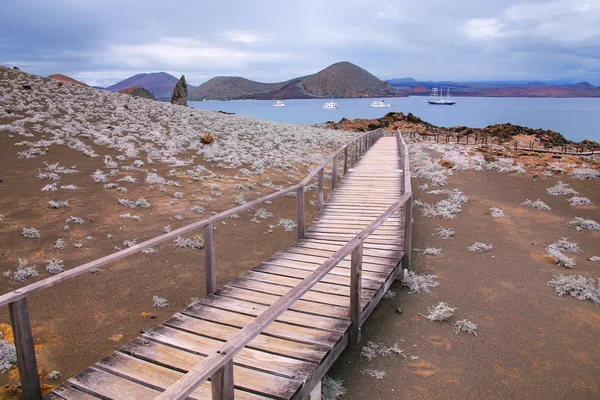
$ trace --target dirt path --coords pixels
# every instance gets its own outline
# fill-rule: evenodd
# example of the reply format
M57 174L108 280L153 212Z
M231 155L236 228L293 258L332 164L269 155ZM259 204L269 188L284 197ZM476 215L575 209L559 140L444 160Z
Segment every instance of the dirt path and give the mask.
M546 283L557 273L577 274L595 278L600 276L600 264L586 259L599 254L600 232L585 230L578 232L566 223L576 216L599 220L600 186L596 180L584 181L561 178L597 205L571 208L565 196L548 196L544 190L554 185L558 178L542 178L489 171L456 172L449 179L450 188L459 188L470 199L456 219L449 221L424 217L416 210L415 215L413 246L418 249L428 247L441 248L441 254L436 256L413 253L413 268L417 273L438 275L441 285L426 293L410 294L398 282L391 288L399 294L392 299L382 301L363 328L361 344L346 351L330 371L329 376L342 379L348 392L341 399L457 399L498 399L515 398L557 399L561 398L600 399L600 308L590 301L581 301L569 296L559 298ZM572 271L555 264L546 255L544 247L563 237L578 244L585 253L572 255L578 264ZM378 356L370 361L360 355L362 348L370 341L388 347L397 343L409 360L400 355ZM457 309L451 321L433 322L426 319L427 309L442 301ZM453 322L466 317L478 325L478 336L454 333ZM526 198L544 200L551 208L550 212L519 206ZM416 188L425 182L418 179L412 181L416 197L428 202L440 200L439 196L428 195ZM492 243L493 249L487 253L471 253L466 248L475 242ZM444 241L432 235L438 226L455 229L455 236ZM486 214L491 206L501 208L509 218L495 219ZM385 372L382 380L371 376Z

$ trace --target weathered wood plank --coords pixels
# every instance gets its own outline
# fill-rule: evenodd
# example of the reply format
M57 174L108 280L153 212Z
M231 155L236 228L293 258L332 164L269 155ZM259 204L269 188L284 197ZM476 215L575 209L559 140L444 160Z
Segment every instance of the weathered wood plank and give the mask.
M282 276L302 279L309 275L311 270L302 270L294 268L277 266L270 264L261 264L252 270L256 272L262 272ZM342 275L334 274L336 268L320 282L327 283L331 283L345 286L349 286L349 275ZM363 285L366 289L377 290L380 286L384 279L383 277L375 279L363 277Z
M59 387L54 389L52 393L47 396L48 400L62 400L60 399L69 400L98 400L99 397L94 396L76 389L76 388L64 385L62 385Z
M284 339L295 340L302 343L322 345L327 345L331 346L336 341L337 334L334 332L326 331L274 321L263 332L268 335ZM193 307L188 308L182 312L182 314L215 322L222 323L237 327L242 328L252 321L254 318L250 316L226 310L211 307L200 304L198 304Z
M283 339L265 334L259 334L247 347L249 348L264 351L283 356L297 359L314 363L319 363L323 358L329 349L328 345L324 344L312 344L302 343L293 340ZM240 328L193 317L178 313L164 323L165 326L223 341L229 340Z
M343 320L316 315L303 313L295 311L287 310L278 317L275 321L283 322L300 326L311 327L316 327L321 330L336 332L344 331L347 327L349 323ZM205 305L240 313L256 317L268 308L259 304L217 295L213 295L203 299L199 299L199 303Z
M244 357L234 357L234 374L237 379L236 388L244 390L251 390L262 395L284 398L290 398L300 385L302 381L314 368L314 364L304 363L290 364L274 363L272 355L264 352L255 352L251 369L244 366L248 364ZM143 337L151 340L136 339L124 346L121 351L133 357L177 371L187 372L206 357L189 351L196 351L196 335L165 327L159 329L150 331ZM168 347L161 343L169 344ZM282 375L281 371L286 371ZM190 349L187 351L181 349Z
M347 319L348 315L347 313L349 304L349 300L348 296L336 295L314 292L307 292L307 294L301 298L306 299L305 301L313 303L313 306L317 307L326 304L337 306L332 310L326 311L331 317ZM291 286L287 287L268 282L248 279L249 280L238 280L234 283L228 284L241 289L260 291L263 293L268 291L274 295L280 296L288 292ZM373 290L367 291L366 289L364 296L365 301L373 296ZM343 311L336 310L341 307ZM348 294L349 292L349 284L348 286Z

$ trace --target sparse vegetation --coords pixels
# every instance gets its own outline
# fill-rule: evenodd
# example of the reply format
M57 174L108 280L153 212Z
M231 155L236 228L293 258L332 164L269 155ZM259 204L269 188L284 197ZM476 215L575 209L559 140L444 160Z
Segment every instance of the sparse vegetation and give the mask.
M551 195L558 196L569 196L567 195L577 196L579 193L575 190L569 187L568 188L569 184L565 183L562 181L558 181L555 186L554 186L550 188L546 189L546 192Z
M489 213L491 217L495 219L499 219L506 218L506 216L502 210L496 207L492 207L489 209Z
M23 228L22 231L22 236L29 238L40 238L40 231L35 228Z
M159 295L154 295L153 298L153 307L165 308L166 307L170 304L169 303L167 299L157 296Z
M428 310L429 314L425 317L432 321L445 321L449 319L453 315L456 308L449 307L447 303L443 302L439 302L435 307L429 307Z
M539 199L533 202L531 200L527 199L520 205L533 208L540 210L545 210L550 211L551 209L548 205Z
M549 286L553 286L557 295L562 296L569 294L579 300L588 300L593 301L596 305L600 304L600 278L597 282L593 279L578 275L569 275L557 274L548 283Z
M588 205L592 205L593 203L590 199L586 197L581 197L575 196L569 199L568 200L570 205L575 207L578 206Z
M402 286L408 287L410 289L410 293L419 293L420 291L429 292L429 288L439 286L440 284L437 280L438 276L434 275L420 275L413 271L408 271L402 280Z
M478 336L477 331L476 333L477 327L477 325L467 319L461 319L463 320L459 320L454 323L454 328L457 334L461 332L466 332L470 334L475 334L473 335Z
M595 221L591 219L587 219L580 217L575 217L573 220L569 221L568 225L574 227L579 231L583 229L594 230L600 230L600 224Z
M487 252L491 250L493 248L492 244L487 244L479 242L475 242L474 244L468 247L469 252L482 253Z

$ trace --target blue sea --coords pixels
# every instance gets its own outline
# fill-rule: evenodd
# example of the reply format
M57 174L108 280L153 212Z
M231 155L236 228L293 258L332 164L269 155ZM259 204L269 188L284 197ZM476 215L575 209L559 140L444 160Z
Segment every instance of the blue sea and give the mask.
M387 99L377 98L391 104L391 108L373 108L368 105L375 99L332 99L338 103L339 109L323 109L322 105L331 99L307 99L285 100L286 107L273 107L273 101L259 100L190 102L191 106L201 109L230 112L258 119L281 122L307 124L316 124L328 121L338 121L342 118L378 118L391 111L413 114L428 122L438 126L446 127L462 125L477 128L500 123L509 123L534 128L550 129L559 132L569 140L578 141L585 139L600 141L600 98L559 98L500 98L478 97L451 97L458 102L452 106L435 106L427 104L428 97L413 96L406 98L391 98Z

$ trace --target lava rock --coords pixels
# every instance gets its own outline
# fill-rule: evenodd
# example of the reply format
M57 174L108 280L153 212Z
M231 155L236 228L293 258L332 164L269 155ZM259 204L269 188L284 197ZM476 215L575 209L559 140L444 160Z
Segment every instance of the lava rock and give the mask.
M187 102L188 94L186 80L183 74L175 86L173 90L171 101L172 104L187 106Z

